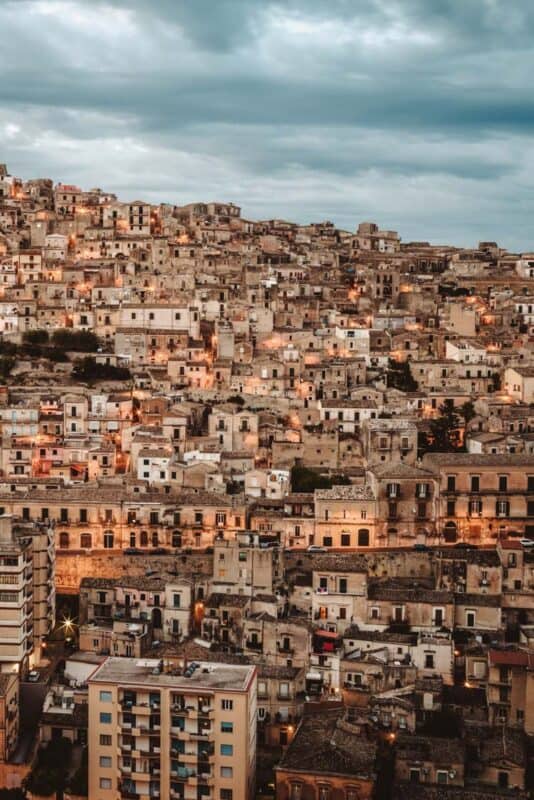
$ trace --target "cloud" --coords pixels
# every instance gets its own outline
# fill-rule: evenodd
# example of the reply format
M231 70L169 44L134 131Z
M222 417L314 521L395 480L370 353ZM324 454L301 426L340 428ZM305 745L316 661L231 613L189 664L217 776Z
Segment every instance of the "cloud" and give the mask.
M453 0L303 0L197 0L193 3L139 0L0 0L0 25L4 41L0 56L0 148L12 171L25 177L49 174L52 178L108 187L125 195L182 202L215 197L237 201L249 216L285 216L302 221L327 217L352 229L361 217L375 216L380 223L398 229L404 237L474 244L480 238L497 239L512 248L527 249L534 244L525 239L531 214L534 111L530 81L534 59L530 44L534 26L534 10L528 0L472 0L463 4Z

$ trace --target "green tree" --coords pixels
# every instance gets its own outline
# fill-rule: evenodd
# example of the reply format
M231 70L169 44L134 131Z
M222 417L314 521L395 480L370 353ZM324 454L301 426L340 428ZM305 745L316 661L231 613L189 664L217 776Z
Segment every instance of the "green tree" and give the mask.
M350 479L344 475L339 475L331 478L320 474L315 470L300 466L294 466L291 471L291 484L293 492L311 493L316 489L329 489L336 485L346 485L350 484Z
M94 357L87 356L76 361L72 373L72 377L81 381L111 380L124 381L131 379L131 373L126 367L118 367L111 365L98 363Z
M429 449L434 452L453 452L459 450L461 446L461 432L463 427L461 418L452 405L446 403L440 407L440 416L430 422L430 436Z
M61 796L65 788L72 754L72 743L66 738L52 740L39 750L36 764L26 779L25 788L35 794L47 796L54 793Z
M463 418L466 426L476 415L475 408L473 402L467 401L460 407L459 412Z
M408 361L403 361L399 362L389 358L389 366L387 374L387 383L388 387L395 388L405 392L413 392L418 390L418 383L413 377L410 365Z
M5 356L0 356L0 379L6 380L9 376L16 363L16 360L14 356L7 356L3 355Z
M87 747L83 749L80 765L71 778L68 787L70 792L77 795L84 796L88 796L88 752Z
M36 330L31 330L23 332L22 339L23 343L28 344L37 345L41 345L48 344L49 340L49 334L47 330L40 329Z
M94 333L90 331L66 329L57 329L52 336L52 341L54 345L68 351L71 350L81 352L96 352L100 345L100 340Z

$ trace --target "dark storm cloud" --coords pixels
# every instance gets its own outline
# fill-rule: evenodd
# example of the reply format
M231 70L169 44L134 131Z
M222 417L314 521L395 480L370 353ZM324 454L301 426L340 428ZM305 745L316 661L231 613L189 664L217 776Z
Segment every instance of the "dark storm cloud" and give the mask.
M350 228L369 214L406 236L473 242L478 238L500 238L504 244L522 249L534 245L523 238L531 215L534 109L532 90L534 11L529 0L330 0L157 0L0 0L0 25L4 41L0 54L0 158L21 175L50 173L54 178L108 186L124 193L180 202L217 196L241 203L248 215L284 215L301 220L328 216Z

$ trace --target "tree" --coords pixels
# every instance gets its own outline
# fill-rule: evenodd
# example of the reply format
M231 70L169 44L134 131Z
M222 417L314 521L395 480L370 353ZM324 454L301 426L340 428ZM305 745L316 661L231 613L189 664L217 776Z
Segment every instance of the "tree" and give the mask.
M464 420L466 427L470 421L476 416L475 408L473 402L467 401L460 407L459 411Z
M91 331L65 329L57 329L52 336L52 341L54 345L68 351L71 350L81 352L96 352L100 345L100 339Z
M433 452L455 452L461 448L462 438L462 421L460 416L454 408L452 404L446 403L440 407L440 416L430 421L430 435L427 439L427 450Z
M36 764L26 779L25 788L34 794L46 796L55 793L60 796L65 789L72 752L72 743L66 738L52 739L48 744L39 749Z
M350 485L350 479L344 475L339 475L332 478L320 474L316 471L302 466L294 466L291 471L291 484L293 492L311 493L316 489L329 489L336 485Z
M410 365L408 361L404 361L398 362L389 358L389 367L387 375L387 383L388 387L395 388L405 392L413 392L418 390L418 383L413 377Z
M49 340L49 334L47 330L39 329L37 330L32 330L24 331L22 337L22 341L26 344L39 345L48 344Z
M0 356L0 377L4 380L8 378L14 366L15 366L16 360L14 356Z
M74 773L69 782L68 788L71 793L82 796L88 796L88 751L85 747L82 753L80 766Z
M79 381L111 380L124 381L131 380L131 375L129 370L124 367L117 367L112 365L97 363L94 357L88 356L77 360L72 371L72 377Z

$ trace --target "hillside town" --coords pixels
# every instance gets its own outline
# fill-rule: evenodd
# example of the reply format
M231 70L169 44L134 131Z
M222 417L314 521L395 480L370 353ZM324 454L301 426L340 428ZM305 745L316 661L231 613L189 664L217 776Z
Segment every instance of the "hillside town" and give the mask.
M231 202L199 202L181 206L122 200L107 190L16 177L0 164L0 600L0 785L14 797L87 797L91 800L473 800L528 799L534 786L534 253L513 253L488 240L471 249L404 239L372 222L355 222L354 230L341 230L329 221L302 225L282 219L250 220Z

